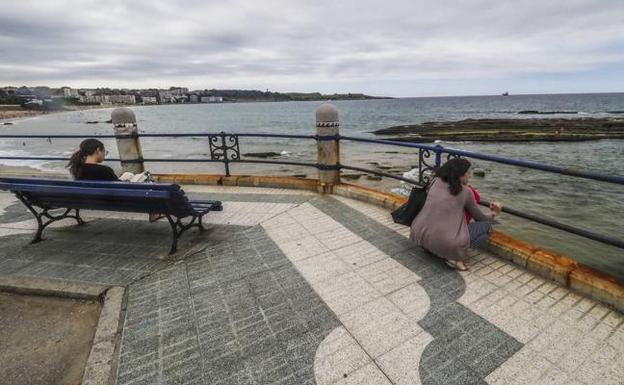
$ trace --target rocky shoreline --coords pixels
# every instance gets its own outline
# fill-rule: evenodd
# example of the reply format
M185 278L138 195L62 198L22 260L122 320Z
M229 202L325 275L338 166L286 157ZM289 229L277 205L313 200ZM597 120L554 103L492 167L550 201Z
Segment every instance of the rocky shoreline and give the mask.
M448 141L522 142L537 141L582 141L606 139L624 139L624 118L574 118L570 119L556 118L537 118L533 119L468 119L457 121L427 122L420 124L395 126L374 131L373 133L393 140L422 143L433 142L437 140Z

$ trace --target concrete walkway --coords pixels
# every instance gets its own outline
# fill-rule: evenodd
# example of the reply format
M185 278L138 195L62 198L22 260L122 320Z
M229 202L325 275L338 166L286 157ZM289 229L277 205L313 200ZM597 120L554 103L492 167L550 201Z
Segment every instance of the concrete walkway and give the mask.
M90 224L79 228L69 221L46 230L43 243L28 245L35 223L10 194L0 194L0 276L41 277L127 287L128 297L119 360L117 383L121 385L158 384L543 384L621 384L624 377L624 317L620 313L582 297L486 253L473 251L469 272L461 273L448 269L440 260L413 246L407 238L408 228L393 224L387 210L345 198L292 190L205 186L185 186L191 196L224 200L224 210L207 215L210 232L185 234L175 257L166 256L171 231L166 223L148 224L144 215L92 212L84 213Z

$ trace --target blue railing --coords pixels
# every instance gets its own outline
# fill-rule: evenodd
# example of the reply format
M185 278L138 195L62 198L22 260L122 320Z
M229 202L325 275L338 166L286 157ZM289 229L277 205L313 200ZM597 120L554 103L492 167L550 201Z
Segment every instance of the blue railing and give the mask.
M158 134L140 133L139 137L167 138L188 137L207 138L210 146L210 158L146 158L133 161L124 160L125 163L139 162L194 163L224 163L226 176L230 175L229 163L271 164L310 167L322 170L352 170L397 180L416 185L423 185L428 183L442 163L444 158L465 157L574 177L588 179L620 185L624 185L624 176L603 174L572 169L523 160L512 159L500 156L448 148L438 145L432 145L386 140L380 140L338 135L334 136L300 135L260 133L222 133L176 133ZM396 146L417 149L419 175L417 180L376 170L341 164L331 165L324 165L317 163L274 160L241 159L239 141L241 137L303 139L319 141L347 141ZM503 212L599 242L624 249L624 241L556 221L552 219L524 212L505 206ZM37 135L0 135L0 139L79 139L84 138L121 139L131 137L127 135L49 135L39 134ZM0 159L15 160L66 161L70 158L60 157L0 156ZM489 202L484 199L481 204L488 207ZM106 159L110 161L122 161L119 159Z

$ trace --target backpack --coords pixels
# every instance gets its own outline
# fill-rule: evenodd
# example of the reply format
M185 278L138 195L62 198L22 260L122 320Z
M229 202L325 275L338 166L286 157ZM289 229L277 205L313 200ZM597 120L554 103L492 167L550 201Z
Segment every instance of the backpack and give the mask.
M422 187L416 186L411 191L407 202L396 209L391 213L394 222L401 225L410 226L415 218L422 209L425 203L427 196L427 186Z

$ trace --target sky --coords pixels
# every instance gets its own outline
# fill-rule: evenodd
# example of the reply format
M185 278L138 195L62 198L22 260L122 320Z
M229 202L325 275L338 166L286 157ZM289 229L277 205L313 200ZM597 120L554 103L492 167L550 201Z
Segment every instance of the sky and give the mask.
M76 1L0 0L0 85L136 88L164 88L180 86L192 89L230 88L332 93L355 92L396 97L526 93L624 92L624 0L441 0L431 1L409 0L260 1L254 0L188 0Z

